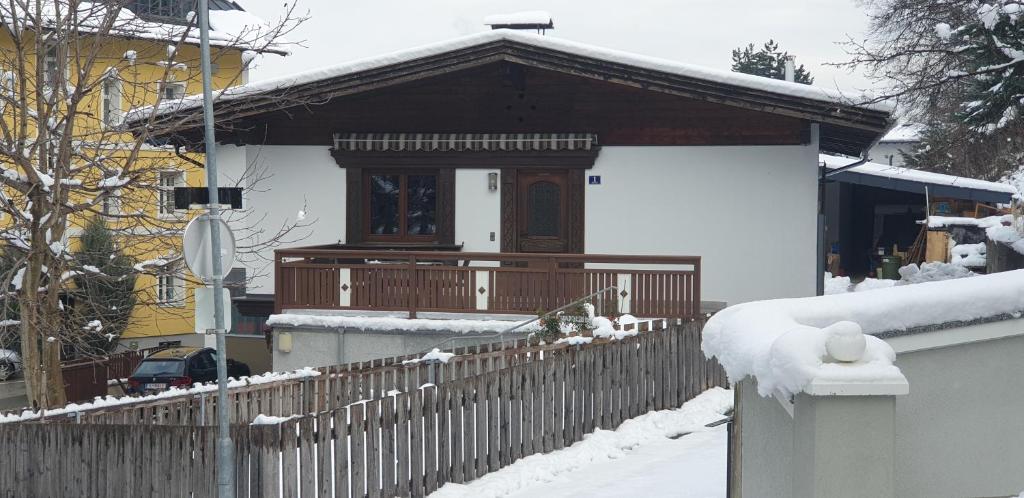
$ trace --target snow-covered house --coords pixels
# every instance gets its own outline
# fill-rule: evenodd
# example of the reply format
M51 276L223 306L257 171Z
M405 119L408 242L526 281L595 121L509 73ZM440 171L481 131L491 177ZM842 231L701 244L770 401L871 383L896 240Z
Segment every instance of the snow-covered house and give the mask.
M924 125L906 122L896 126L883 136L881 140L871 149L869 154L875 162L892 166L904 166L903 153L911 154L921 141Z
M227 178L254 164L272 176L269 189L247 192L246 203L272 213L262 223L273 228L301 214L316 225L302 244L316 248L265 255L278 266L249 289L251 293L276 293L278 310L363 309L531 313L614 284L634 314L693 316L702 301L741 302L765 298L814 295L816 285L815 248L819 152L861 156L891 126L887 107L859 107L828 89L689 65L510 30L495 30L446 42L257 83L224 92L216 104L219 165ZM186 144L201 144L199 99L166 113L165 121L195 125L169 139ZM396 251L440 251L429 255Z

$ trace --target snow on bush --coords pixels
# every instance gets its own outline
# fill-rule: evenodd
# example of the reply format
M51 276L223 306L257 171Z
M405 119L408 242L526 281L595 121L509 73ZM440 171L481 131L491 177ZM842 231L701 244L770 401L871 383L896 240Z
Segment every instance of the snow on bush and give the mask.
M646 445L655 444L683 434L713 430L705 425L719 420L732 408L733 392L715 386L676 409L651 412L625 421L614 431L598 429L570 447L549 453L528 456L498 471L490 473L466 484L448 483L430 496L438 498L467 497L479 498L498 497L521 493L526 495L529 487L569 476L585 466L621 459L642 448Z
M1024 309L1024 269L969 278L897 286L872 292L859 292L815 297L753 302L730 307L714 315L704 328L703 350L706 356L718 358L732 383L749 376L757 379L760 394L768 395L776 390L786 395L800 392L815 378L837 381L889 381L902 376L892 363L895 356L891 347L877 337L867 337L867 348L862 360L848 364L835 364L826 355L825 344L838 322L850 321L855 323L867 334L910 329L916 327L1008 315L1019 317Z

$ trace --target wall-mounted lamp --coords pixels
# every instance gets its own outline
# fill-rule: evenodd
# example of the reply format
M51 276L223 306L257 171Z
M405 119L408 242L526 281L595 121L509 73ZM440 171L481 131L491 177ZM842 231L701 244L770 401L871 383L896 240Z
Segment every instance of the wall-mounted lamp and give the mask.
M496 191L498 188L498 172L492 172L488 174L488 191Z

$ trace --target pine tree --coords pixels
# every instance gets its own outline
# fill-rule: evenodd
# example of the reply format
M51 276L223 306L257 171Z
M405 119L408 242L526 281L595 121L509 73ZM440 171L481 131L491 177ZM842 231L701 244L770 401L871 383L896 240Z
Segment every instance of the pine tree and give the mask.
M75 353L85 355L97 355L111 350L128 324L132 309L136 302L134 261L118 249L114 234L101 216L95 216L88 221L80 239L80 247L74 254L75 287L69 293L73 301L68 317L74 325L68 329L81 331L80 347L84 350Z
M754 44L749 44L745 47L734 49L732 53L732 71L768 77L781 80L785 80L785 65L788 53L779 51L778 44L773 40L768 40L760 50L755 50ZM795 68L795 82L805 84L813 84L813 78L802 64Z
M981 132L989 133L1001 129L1018 120L1024 107L1024 5L1011 0L998 0L992 4L981 4L975 12L975 16L961 26L953 28L948 23L940 23L935 26L936 34L945 49L960 53L966 67L961 71L952 71L947 75L951 78L965 78L969 83L966 102L962 108L961 115L965 122Z

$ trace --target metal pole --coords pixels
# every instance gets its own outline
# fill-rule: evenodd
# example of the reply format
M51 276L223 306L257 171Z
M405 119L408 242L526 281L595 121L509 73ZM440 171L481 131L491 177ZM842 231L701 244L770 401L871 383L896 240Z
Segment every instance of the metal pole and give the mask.
M216 336L218 392L217 405L218 428L217 449L217 482L219 498L234 498L233 465L233 445L230 438L228 414L231 410L227 389L227 374L224 308L222 299L223 287L223 272L221 254L220 214L212 94L210 49L209 38L209 0L198 0L198 7L200 34L200 47L203 99L205 165L209 194L208 217L210 222L213 278L212 277Z

